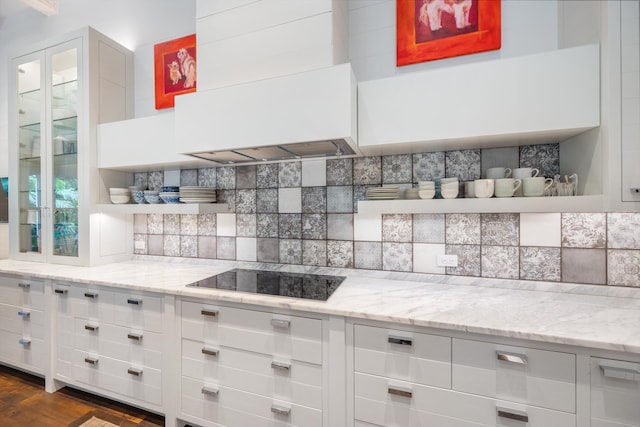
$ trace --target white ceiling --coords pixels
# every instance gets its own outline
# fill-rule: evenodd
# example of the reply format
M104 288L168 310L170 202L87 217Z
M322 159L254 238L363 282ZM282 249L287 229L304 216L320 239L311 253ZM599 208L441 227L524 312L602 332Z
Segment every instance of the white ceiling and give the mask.
M28 6L20 0L0 0L0 17L8 17L23 10L28 8Z

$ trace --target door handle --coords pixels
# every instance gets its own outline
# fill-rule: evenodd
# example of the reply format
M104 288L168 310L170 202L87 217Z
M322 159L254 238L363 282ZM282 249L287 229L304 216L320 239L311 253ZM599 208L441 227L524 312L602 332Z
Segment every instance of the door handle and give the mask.
M500 360L513 363L525 365L528 364L528 359L526 355L522 354L512 353L500 351L496 351L497 359Z

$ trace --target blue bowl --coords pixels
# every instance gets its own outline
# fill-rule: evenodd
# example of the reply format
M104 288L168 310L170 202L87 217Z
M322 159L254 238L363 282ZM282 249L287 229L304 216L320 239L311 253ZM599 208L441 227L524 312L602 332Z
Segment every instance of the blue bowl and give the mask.
M173 204L180 203L180 198L179 194L174 194L171 192L170 194L166 194L162 193L159 194L160 199L165 203L169 204Z
M165 186L161 187L161 192L179 192L179 187L177 186Z
M143 190L137 190L139 191L134 191L133 194L134 201L139 204L143 204L147 203L145 199L145 195Z

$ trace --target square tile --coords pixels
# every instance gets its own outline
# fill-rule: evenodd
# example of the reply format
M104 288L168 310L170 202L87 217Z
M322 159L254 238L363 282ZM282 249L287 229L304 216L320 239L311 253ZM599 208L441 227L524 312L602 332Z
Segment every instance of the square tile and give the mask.
M333 240L346 240L353 241L353 214L327 214L327 238Z
M148 249L147 234L134 234L134 254L141 255L147 255L148 253Z
M358 210L358 201L362 201L367 199L366 196L366 189L369 187L373 187L375 186L363 185L359 185L357 186L353 186L353 210L356 214Z
M382 182L382 159L378 156L373 157L361 157L353 159L353 185L380 185Z
M353 186L329 186L326 188L327 192L327 213L353 213Z
M236 191L236 213L240 213L249 214L256 213L257 204L257 200L256 189L241 189Z
M479 179L481 174L481 162L480 149L473 149L469 150L463 150L449 151L445 153L445 173L446 177L458 177L460 182L468 181L472 180Z
M278 187L283 188L287 188L300 187L302 182L302 166L300 161L293 162L278 163L279 166L278 171Z
M353 268L353 241L345 241L327 240L327 267L344 268Z
M323 240L327 238L327 216L324 214L302 214L302 239L319 239Z
M607 256L608 268L608 284L615 286L623 286L640 287L640 250L624 250L610 249Z
M245 165L236 167L236 189L253 189L257 188L257 170L256 165Z
M180 171L180 181L179 186L198 186L198 169L187 169Z
M231 211L236 211L236 190L217 190L217 203L222 204L227 204Z
M236 254L236 237L222 237L218 236L216 244L217 248L217 258L227 260L235 260Z
M147 185L149 190L160 191L162 186L164 185L164 175L163 171L153 171L148 173L148 181Z
M560 248L550 247L520 247L520 278L528 280L549 281L561 281L561 252Z
M361 269L382 270L382 242L368 242L354 241L354 268Z
M198 236L198 257L208 259L215 259L217 255L216 238L215 236Z
M456 244L445 244L446 254L454 255L458 255L458 267L446 267L446 275L471 276L479 277L481 274L481 249L480 245Z
M382 242L382 252L383 270L388 271L402 271L409 272L413 270L413 245L410 243L404 243Z
M302 265L319 266L326 266L327 262L326 245L326 240L302 240Z
M180 186L181 171L179 170L165 170L163 173L163 186Z
M289 264L302 264L302 240L298 239L279 239L279 249L280 263Z
M279 262L279 239L275 238L257 238L257 262Z
M134 233L145 234L148 232L148 224L147 215L145 214L134 214L134 227L133 229Z
M257 229L257 214L242 214L238 213L240 214L236 214L236 233L237 237L256 237Z
M350 157L346 159L335 159L327 160L326 181L326 185L332 186L347 185L353 185L353 161Z
M606 248L606 213L562 213L561 218L562 223L561 227L562 243L562 247L585 248Z
M520 246L534 246L557 247L561 246L561 213L520 213Z
M257 239L248 237L236 237L236 260L241 261L257 261Z
M413 175L412 182L416 183L420 181L431 181L436 179L445 178L445 154L442 150L438 152L422 153L413 154L412 160L413 166Z
M198 235L198 215L194 214L181 214L180 217L180 235Z
M412 172L412 154L401 154L399 155L390 155L382 157L382 184L392 184L411 183L413 175Z
M160 235L164 233L164 219L162 214L147 214L147 230L148 234L160 234Z
M295 188L278 188L278 209L279 213L302 213L302 206L301 187Z
M216 222L217 224L217 218L216 214L198 214L198 230L197 234L200 236L215 236L217 231Z
M301 162L302 174L302 178L301 183L302 187L312 187L325 186L327 185L326 172L326 166L327 160L323 159L318 160L308 160Z
M354 220L354 240L363 241L382 241L382 214L357 214L353 216Z
M164 254L164 235L147 235L148 245L148 249L147 251L148 255L163 256Z
M236 237L236 214L228 213L221 213L217 215L217 236ZM218 242L218 246L220 246L220 242ZM224 259L230 259L229 257Z
M278 213L278 189L274 188L269 189L260 189L256 190L256 212L261 213Z
M167 234L178 235L180 234L180 227L181 223L179 214L164 214L163 217L164 224L163 225L164 234L167 235Z
M197 185L204 187L217 188L217 168L199 168L198 171L198 180Z
M435 213L437 214L413 214L413 243L420 243L445 244L445 214Z
M445 244L415 243L413 245L413 271L419 273L444 274L446 273L446 268L437 266L437 257L440 255L445 255Z
M236 189L236 168L231 166L224 166L216 168L216 176L217 188L225 190L226 189L231 190Z
M298 239L302 238L302 214L279 214L278 217L279 224L278 227L278 235L280 239Z
M180 235L163 235L163 246L164 256L179 257L180 255Z
M327 209L327 196L326 187L303 187L301 192L302 198L302 213L325 213Z
M539 176L552 177L560 173L559 156L559 143L548 144L526 145L520 147L520 167L530 167L539 169Z
M256 233L257 237L262 238L278 238L278 213L272 214L257 214L256 218L257 224Z
M194 258L198 256L198 240L197 236L193 235L184 235L180 237L180 257Z
M488 148L481 150L481 176L485 179L487 169L495 167L503 167L512 169L512 170L519 167L519 147L514 146L514 147Z
M609 213L607 229L608 247L611 249L640 249L640 213Z
M278 163L272 163L270 164L261 164L257 165L256 169L257 177L257 188L278 188Z
M562 281L572 283L601 284L606 284L606 251L603 249L583 249L563 248L561 253L562 261Z
M519 222L520 216L516 213L489 213L485 214L481 214L481 245L515 246L519 246L519 232L520 226Z
M480 214L445 214L445 230L446 244L450 245L451 244L459 245L463 244L468 245L477 245L481 243L481 227Z
M481 249L481 271L482 277L500 278L509 279L519 279L519 248L514 246L485 246L483 245Z
M388 242L412 242L413 233L412 214L382 214L382 240Z
M146 172L138 172L134 173L134 185L141 186L146 189L148 188L148 173Z

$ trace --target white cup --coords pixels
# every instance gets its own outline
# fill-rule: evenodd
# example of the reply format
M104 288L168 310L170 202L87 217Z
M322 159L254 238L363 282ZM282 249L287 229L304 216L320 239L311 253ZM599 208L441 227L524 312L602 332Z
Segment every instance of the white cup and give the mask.
M513 169L513 178L521 179L534 177L538 177L539 173L540 173L539 169L535 168L525 167L521 167L523 168L519 168Z
M512 172L512 169L503 167L495 167L487 169L486 174L486 178L489 179L500 179L510 177Z
M519 188L521 187L522 181L521 179L507 178L500 179L495 179L495 193L496 197L512 197Z
M464 183L465 185L465 197L468 198L475 198L475 192L474 185L474 181L468 181Z
M553 185L553 178L537 177L531 177L529 178L524 178L522 181L523 193L525 197L536 197L543 196L546 191Z
M476 198L488 198L493 197L494 191L495 180L491 179L478 179L474 181L474 193Z
M450 177L448 178L441 178L440 181L441 184L446 184L456 182L458 182L458 178L456 177Z
M458 187L453 188L441 189L441 194L444 199L453 199L457 198L459 191Z

